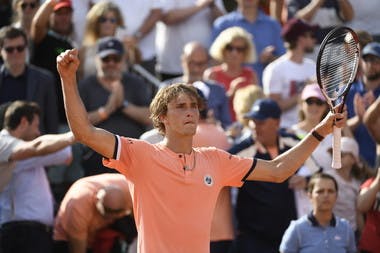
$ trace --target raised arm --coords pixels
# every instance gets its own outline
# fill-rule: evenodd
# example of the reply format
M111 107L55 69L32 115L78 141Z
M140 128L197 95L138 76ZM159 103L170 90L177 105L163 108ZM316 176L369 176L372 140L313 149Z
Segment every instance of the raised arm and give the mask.
M336 126L342 128L346 123L346 111L343 113L338 113L334 114L330 113L314 128L314 137L311 132L295 146L286 152L280 155L274 159L269 161L262 160L258 160L255 168L247 178L247 180L254 180L274 182L282 182L288 178L296 172L311 154L321 141L316 138L322 138L332 132L334 122L336 119Z
M376 199L377 193L380 192L380 168L378 168L377 174L374 180L369 187L362 189L357 199L357 207L359 211L364 213L370 210L373 206Z
M60 75L66 113L69 125L76 139L80 142L88 146L103 156L111 159L113 156L115 144L115 139L114 134L99 128L95 128L90 122L87 116L87 113L79 95L77 86L76 73L80 63L78 57L78 49L70 49L60 54L57 58L57 68Z
M374 138L377 143L380 144L380 130L379 132L380 124L380 97L378 97L365 112L363 121L368 130Z

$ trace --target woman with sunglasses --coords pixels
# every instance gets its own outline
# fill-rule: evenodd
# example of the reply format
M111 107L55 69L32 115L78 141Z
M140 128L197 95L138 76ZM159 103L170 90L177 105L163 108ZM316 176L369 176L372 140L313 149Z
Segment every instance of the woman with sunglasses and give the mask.
M12 25L17 28L22 28L26 33L29 39L30 33L32 20L40 5L40 4L39 0L13 0L12 2L13 14L13 21Z
M124 23L122 15L118 6L113 3L106 1L102 1L92 6L87 15L86 19L86 23L82 46L79 51L79 57L82 63L80 66L78 74L80 79L96 73L95 63L94 58L96 54L96 42L101 38L109 36L116 36L124 27Z
M205 79L215 80L217 82L223 85L226 90L230 103L230 111L232 120L235 121L236 117L232 103L234 95L237 89L251 85L257 84L258 82L256 74L251 68L243 66L246 63L252 63L256 61L256 53L255 48L252 42L251 35L242 28L238 27L232 27L223 31L215 40L210 49L210 56L220 64L207 69L204 73Z

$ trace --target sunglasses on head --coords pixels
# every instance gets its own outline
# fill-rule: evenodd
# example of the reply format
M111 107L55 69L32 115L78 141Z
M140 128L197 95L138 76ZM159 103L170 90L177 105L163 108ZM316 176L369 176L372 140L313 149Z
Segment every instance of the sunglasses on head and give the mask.
M101 61L104 63L108 63L112 61L112 62L117 63L121 62L122 58L121 56L115 55L111 55L107 56L103 58L101 58Z
M20 53L24 51L26 47L25 45L21 45L17 46L14 46L4 47L4 50L8 53L14 53L12 52L16 51Z
M33 9L37 7L37 3L33 2L29 3L25 2L21 4L21 9L24 10L28 7L31 9Z
M321 106L325 104L325 102L323 100L315 98L309 98L304 101L308 104L306 105L311 105L316 104L314 105Z
M236 51L240 53L244 53L245 52L247 48L245 47L234 46L229 44L227 44L225 49L228 51L233 52L231 51Z
M99 20L100 23L106 23L107 21L113 24L117 23L117 19L115 18L100 17Z

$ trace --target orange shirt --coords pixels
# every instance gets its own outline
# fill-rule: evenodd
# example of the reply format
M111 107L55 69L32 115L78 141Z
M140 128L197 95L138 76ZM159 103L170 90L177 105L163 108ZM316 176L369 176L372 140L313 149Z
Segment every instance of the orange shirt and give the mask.
M253 159L234 156L226 152L212 148L194 148L192 153L188 155L178 154L172 151L160 143L152 145L144 141L122 137L118 138L116 159L102 160L105 166L116 169L125 175L130 183L130 191L132 196L134 212L138 233L138 249L140 253L178 253L204 253L209 252L211 221L215 204L220 190L224 186L239 186L243 184L243 179L253 166ZM188 165L191 170L184 170L184 165Z
M97 231L114 222L114 219L104 219L96 208L96 195L99 189L111 184L116 185L123 189L126 195L129 196L128 184L124 175L113 173L108 173L82 178L76 181L70 188L62 201L56 218L54 230L54 240L60 240L67 241L69 236L74 237L79 240L87 240L87 245L91 247ZM126 207L130 209L132 207Z

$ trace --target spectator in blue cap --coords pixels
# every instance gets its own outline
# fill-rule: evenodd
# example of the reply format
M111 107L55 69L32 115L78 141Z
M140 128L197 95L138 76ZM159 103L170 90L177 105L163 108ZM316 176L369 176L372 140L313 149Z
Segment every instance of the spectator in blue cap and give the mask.
M235 210L236 212L238 234L236 240L237 252L245 253L252 252L277 252L283 235L291 220L297 219L297 213L294 192L295 189L303 189L306 185L306 179L298 175L294 175L287 180L281 183L272 183L256 181L246 181L242 187L238 190ZM297 143L300 140L295 136L284 131L280 130L281 110L278 104L274 100L267 98L256 100L251 109L245 116L249 121L252 133L249 137L242 140L232 147L228 152L244 156L270 160L285 152Z
M360 155L371 168L376 168L376 144L372 137L363 123L363 117L366 110L380 95L380 43L376 42L370 42L362 49L361 69L362 73L360 77L353 83L347 98L348 118L350 119L346 122L354 134L355 138L359 144Z

